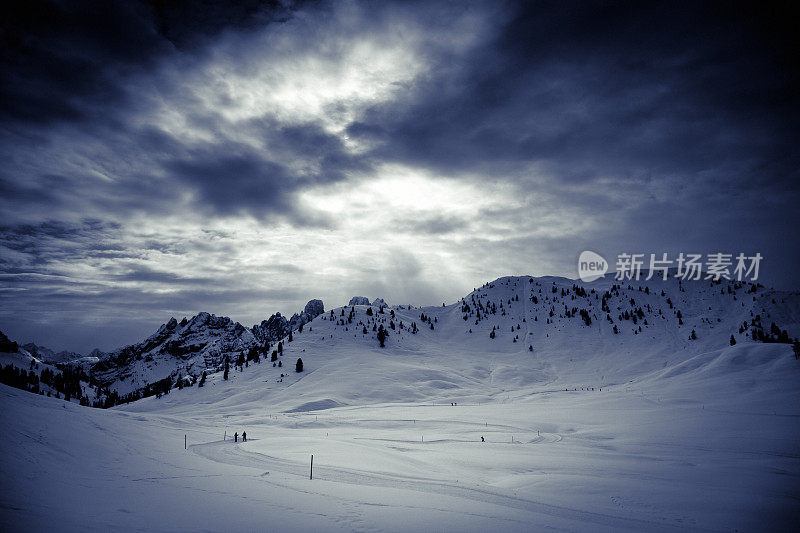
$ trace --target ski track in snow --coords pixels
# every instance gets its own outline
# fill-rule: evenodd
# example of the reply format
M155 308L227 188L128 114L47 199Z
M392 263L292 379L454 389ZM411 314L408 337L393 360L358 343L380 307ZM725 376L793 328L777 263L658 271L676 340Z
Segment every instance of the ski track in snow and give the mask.
M314 480L365 486L393 488L464 498L482 503L514 508L530 512L582 522L589 525L637 531L679 531L685 529L685 523L666 524L667 518L657 521L649 521L606 514L594 513L566 507L545 504L498 491L489 491L484 488L460 486L435 480L356 470L314 465ZM226 441L217 441L208 443L192 445L191 450L204 458L221 463L274 472L279 472L298 479L306 479L309 473L305 464L283 460L261 453L244 450L245 443L234 443ZM295 485L283 484L284 488L298 490ZM330 494L318 493L326 496Z

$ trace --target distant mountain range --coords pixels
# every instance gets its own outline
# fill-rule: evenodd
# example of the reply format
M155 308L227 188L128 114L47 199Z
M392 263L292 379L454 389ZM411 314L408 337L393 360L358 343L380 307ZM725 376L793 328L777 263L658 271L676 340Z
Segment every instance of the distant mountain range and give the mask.
M73 368L85 372L97 399L110 395L132 399L154 392L153 384L160 383L159 389L196 384L202 375L223 371L226 365L244 366L251 361L279 363L292 337L304 336L305 366L314 365L313 355L330 351L332 342L340 349L350 346L378 348L380 330L391 353L406 350L425 352L550 354L542 364L540 378L557 359L581 352L585 367L603 376L623 376L624 372L650 371L698 353L738 343L759 342L793 343L800 332L800 295L796 292L778 291L748 283L725 280L684 281L677 278L619 282L610 276L588 283L556 277L504 277L482 286L450 306L422 308L388 305L384 300L355 296L344 306L326 312L322 300L310 300L303 310L288 319L278 313L250 328L234 321L205 312L180 320L171 318L146 340L105 354L96 350L88 356L66 351L58 352L31 343L21 346L0 335L0 351L17 356L20 367L30 367L33 360L55 369Z

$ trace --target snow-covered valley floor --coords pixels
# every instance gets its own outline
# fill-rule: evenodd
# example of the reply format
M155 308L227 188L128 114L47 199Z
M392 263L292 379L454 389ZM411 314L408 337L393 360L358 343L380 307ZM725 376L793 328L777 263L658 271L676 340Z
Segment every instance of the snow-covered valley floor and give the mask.
M365 306L337 308L315 319L285 343L277 366L264 360L224 373L209 372L207 382L106 410L87 408L0 385L0 480L0 531L544 531L794 531L800 510L800 366L789 344L755 342L737 328L757 312L796 331L800 306L795 295L764 294L758 299L704 284L664 293L659 285L616 289L608 303L593 291L576 300L571 280L502 278L451 306L419 309L398 306L376 315ZM617 318L618 334L599 308L608 304L618 316L635 297L647 310L640 324ZM591 326L574 312L558 311L565 301L593 310ZM373 329L378 322L391 328L386 348L379 348ZM477 301L485 308L481 320L472 315ZM248 442L233 442L232 435L246 431ZM294 372L298 356L304 360L304 372Z
M663 391L660 397L639 387L534 394L525 399L465 405L377 405L280 414L251 404L241 413L187 416L83 408L2 386L3 482L0 521L3 530L164 530L169 531L300 530L406 531L421 528L439 531L511 530L660 531L689 529L727 531L788 530L797 514L800 472L800 422L795 404L776 411L744 398L746 405L711 399L706 404ZM247 431L249 441L233 443L231 433ZM310 454L314 454L314 479L309 480Z

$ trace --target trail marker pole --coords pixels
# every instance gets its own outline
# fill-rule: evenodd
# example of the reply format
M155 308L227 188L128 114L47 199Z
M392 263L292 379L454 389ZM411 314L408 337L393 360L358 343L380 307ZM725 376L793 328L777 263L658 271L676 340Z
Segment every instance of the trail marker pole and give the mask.
M185 433L185 451L187 448L187 436Z
M313 479L313 455L312 453L311 458L310 472L310 476L309 478L310 480Z

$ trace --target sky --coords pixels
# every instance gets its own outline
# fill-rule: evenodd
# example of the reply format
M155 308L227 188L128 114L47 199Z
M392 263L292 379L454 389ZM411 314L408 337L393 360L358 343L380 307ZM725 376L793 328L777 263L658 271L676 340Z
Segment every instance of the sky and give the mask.
M5 10L0 33L0 329L14 340L81 352L112 349L141 340L165 321L206 311L252 325L277 312L290 315L312 298L321 298L329 308L345 304L353 294L413 305L452 303L485 282L506 275L577 275L577 257L591 249L613 262L618 253L761 253L760 282L783 289L800 289L798 238L800 183L797 38L786 3L556 2L283 2L29 1Z

